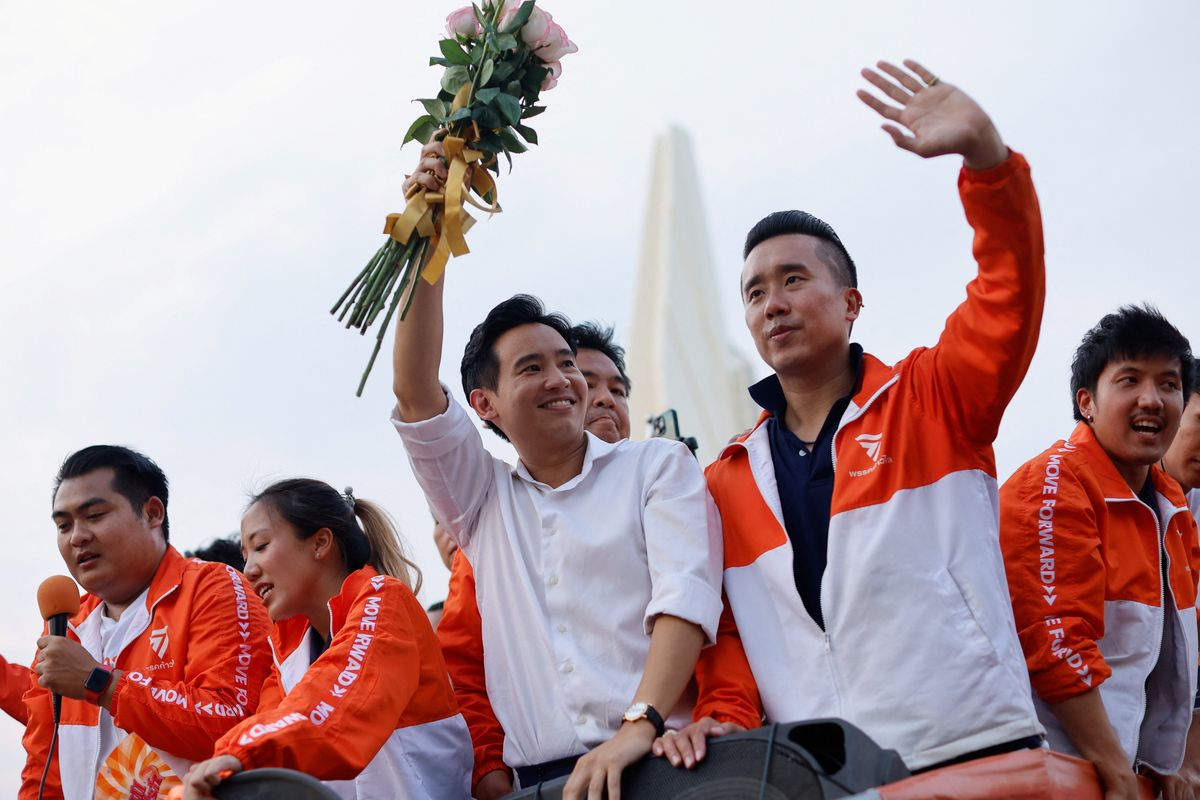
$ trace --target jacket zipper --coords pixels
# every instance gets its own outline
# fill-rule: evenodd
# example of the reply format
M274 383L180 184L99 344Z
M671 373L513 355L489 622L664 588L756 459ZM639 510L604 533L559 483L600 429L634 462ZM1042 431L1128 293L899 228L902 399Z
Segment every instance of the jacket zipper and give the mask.
M838 438L843 429L863 415L880 396L890 387L899 380L899 375L895 374L872 394L861 407L856 410L853 415L842 420L831 438L831 461L835 486L836 479L837 455L836 451ZM828 629L828 620L821 596L824 586L824 574L822 580L822 591L818 597L818 604L825 626L822 631L823 635L827 660L839 708L843 706L839 679L833 652L832 639ZM832 524L832 512L829 519Z
M1160 580L1160 592L1159 619L1156 628L1156 642L1155 649L1157 656L1145 678L1141 683L1141 693L1142 697L1140 718L1143 723L1148 707L1146 684L1162 657L1163 637L1163 629L1166 622L1166 612L1165 603L1168 574L1164 574L1164 559L1169 569L1169 557L1165 550L1164 529L1169 519L1160 524L1158 514L1138 497L1133 499L1151 514L1155 522L1159 551L1157 560ZM1134 732L1133 750L1132 754L1135 768L1143 763L1137 756L1140 746L1141 722Z

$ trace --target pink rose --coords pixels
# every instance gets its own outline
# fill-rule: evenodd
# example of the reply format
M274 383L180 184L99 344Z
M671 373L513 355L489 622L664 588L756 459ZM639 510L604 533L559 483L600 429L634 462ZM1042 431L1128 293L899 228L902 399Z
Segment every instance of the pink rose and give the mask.
M574 43L570 41L564 29L559 25L551 21L540 45L532 49L543 62L558 62L565 55L577 52L578 48Z
M535 6L528 20L520 32L521 38L531 49L535 49L543 43L552 22L552 18L550 14Z
M562 66L560 61L552 61L543 65L548 71L546 76L540 88L540 91L547 91L554 88L557 85L558 79L562 72Z
M520 8L524 0L505 0L501 3L502 9L501 14L497 22L497 28L502 31Z
M482 34L482 30L471 5L454 11L446 19L446 30L451 37L458 36L476 38Z

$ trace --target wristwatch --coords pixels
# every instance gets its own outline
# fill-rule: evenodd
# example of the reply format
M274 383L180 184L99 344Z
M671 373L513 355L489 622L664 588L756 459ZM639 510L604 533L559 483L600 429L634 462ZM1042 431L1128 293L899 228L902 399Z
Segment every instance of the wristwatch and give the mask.
M92 671L84 683L85 700L94 705L100 705L102 695L108 688L112 680L112 670L103 666L97 666Z
M644 719L650 722L654 726L657 736L663 736L665 731L665 724L662 716L653 706L644 702L636 702L628 707L623 716L624 722L636 722Z

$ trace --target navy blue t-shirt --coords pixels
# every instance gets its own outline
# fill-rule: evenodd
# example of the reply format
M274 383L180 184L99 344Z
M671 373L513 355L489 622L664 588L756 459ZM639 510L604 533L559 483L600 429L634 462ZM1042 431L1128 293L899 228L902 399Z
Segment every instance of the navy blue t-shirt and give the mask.
M820 601L821 584L827 561L828 537L834 473L833 464L833 440L842 416L861 380L863 350L858 344L852 344L850 357L855 376L854 389L835 403L828 414L817 439L810 447L789 430L785 423L786 399L777 376L773 374L749 388L750 396L763 408L772 414L764 423L767 429L785 529L792 546L794 578L797 590L806 609L817 624L824 630L824 621Z

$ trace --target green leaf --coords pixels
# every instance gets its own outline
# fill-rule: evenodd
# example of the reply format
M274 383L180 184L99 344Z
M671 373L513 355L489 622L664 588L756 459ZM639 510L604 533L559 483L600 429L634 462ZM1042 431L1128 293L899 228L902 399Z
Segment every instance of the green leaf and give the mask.
M520 97L523 93L523 89L519 81L514 80L507 84L506 90L509 94L515 97Z
M486 23L486 20L482 10L478 4L472 2L472 6L476 18L482 26Z
M480 103L487 104L492 102L501 91L499 88L492 87L478 90L474 96Z
M476 105L472 111L471 115L479 124L481 128L488 130L499 128L505 124L500 115L489 106L481 105Z
M443 66L448 67L452 65L444 58L438 57L431 57L429 60L429 66Z
M419 99L416 101L421 103L429 115L440 121L446 118L448 111L446 103L439 99Z
M491 153L498 153L503 151L504 147L502 140L496 134L490 130L486 129L481 132L481 137L475 144L475 148Z
M507 60L502 59L495 62L493 77L493 81L498 84L501 84L513 74L515 68L511 62Z
M472 113L470 108L463 107L450 114L445 121L450 122L454 122L470 118Z
M510 129L505 127L500 129L496 132L504 144L507 151L515 153L527 152L527 147L514 135Z
M508 34L513 34L520 30L527 22L532 12L535 5L534 0L526 0L520 7L517 12L505 27L502 32Z
M522 112L522 118L527 119L538 115L542 113L546 110L546 106L539 106L533 105L525 108Z
M487 59L480 68L478 86L483 87L487 85L493 75L494 69L494 59Z
M497 50L502 51L515 50L518 46L518 41L514 35L505 33L497 37L495 43Z
M516 97L506 93L501 93L495 99L494 104L504 118L510 125L518 123L521 118L521 109L520 104Z
M526 93L537 93L549 71L543 67L535 65L530 65L521 80L522 87L524 88Z
M402 141L402 145L410 141L414 140L427 144L437 127L437 122L432 116L424 115L415 120L406 133Z
M453 65L467 65L471 63L471 58L456 40L452 39L443 39L439 41L439 47L444 57Z
M536 131L528 126L514 123L513 127L528 143L536 145L538 142Z
M453 96L462 86L470 82L470 76L466 66L456 65L447 69L442 78L441 83L442 88Z

